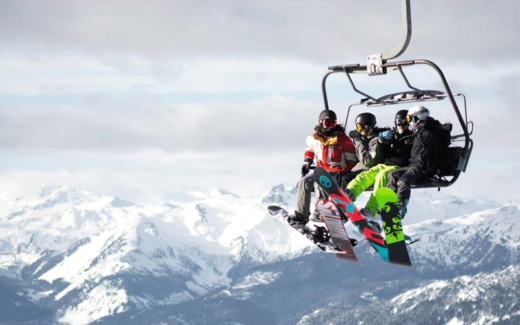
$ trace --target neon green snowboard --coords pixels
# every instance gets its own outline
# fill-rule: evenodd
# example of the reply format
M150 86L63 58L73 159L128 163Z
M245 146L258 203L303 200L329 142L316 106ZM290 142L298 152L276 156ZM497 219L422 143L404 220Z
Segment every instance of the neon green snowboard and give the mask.
M401 221L397 195L394 191L388 188L380 188L376 190L375 195L378 203L379 209L383 223L383 227L385 232L386 242L389 253L389 260L393 263L409 266L411 265L410 257L409 256Z

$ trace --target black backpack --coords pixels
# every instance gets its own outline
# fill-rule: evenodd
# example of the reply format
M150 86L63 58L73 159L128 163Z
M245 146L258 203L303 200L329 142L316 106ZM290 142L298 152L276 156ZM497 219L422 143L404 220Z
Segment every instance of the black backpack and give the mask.
M449 147L451 143L451 133L453 126L452 124L448 122L448 123L441 124L441 128L437 128L435 132L438 138L437 159L443 160L449 158Z
M438 145L436 155L435 169L435 174L441 176L449 176L453 175L454 169L454 164L453 160L454 158L450 150L451 138L451 133L453 126L451 123L447 122L448 123L441 124L441 128L436 128L433 130L438 138Z

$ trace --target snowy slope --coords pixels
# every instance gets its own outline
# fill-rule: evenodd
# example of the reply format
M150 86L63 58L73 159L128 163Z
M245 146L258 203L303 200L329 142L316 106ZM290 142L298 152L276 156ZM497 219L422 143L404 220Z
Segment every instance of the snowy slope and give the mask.
M430 314L432 318L442 316L446 323L462 323L491 324L496 322L516 320L516 322L520 321L520 297L516 294L520 288L520 266L514 265L497 272L487 273L480 273L474 276L463 276L448 280L435 281L420 288L408 291L396 297L387 303L390 305L408 306L398 312L409 317L414 314Z
M504 206L486 200L458 198L434 191L414 191L410 213L405 220L406 232L423 238L409 249L414 266L406 269L381 262L371 248L363 241L356 249L360 260L359 264L347 263L319 253L289 261L262 266L237 279L228 286L193 301L166 308L156 308L136 314L128 313L120 317L105 319L102 324L124 324L136 319L141 323L161 324L167 319L170 324L258 324L256 316L260 314L272 324L336 324L440 324L486 324L495 319L499 319L498 324L515 324L518 320L518 304L507 299L517 288L516 282L518 266L512 267L513 271L505 271L511 263L518 264L520 260L515 253L518 242L518 226L520 222L515 203ZM470 292L479 292L478 287L497 278L495 287L487 289L487 294L475 299L461 299L459 305L451 295L459 291L469 293L463 297L470 297ZM288 205L289 211L295 199L284 195L284 188L274 188L272 193L264 199L266 204L271 204L273 198ZM431 288L445 283L444 290L433 296ZM488 297L493 297L502 304L484 305ZM413 299L397 299L403 294L417 293ZM410 309L415 298L419 306ZM435 310L435 317L430 317L430 310ZM367 192L359 202L367 198Z
M378 301L376 306L372 305L355 309L325 308L319 309L301 318L297 325L326 324L378 324L384 319L384 324L395 325L405 325L428 324L435 325L492 324L511 325L520 323L520 298L517 293L520 288L520 265L506 267L502 270L489 273L480 273L474 276L462 276L447 280L441 280L431 281L423 286L405 292L385 302Z
M450 195L443 191L438 191L435 189L422 189L412 191L411 200L408 207L408 212L404 220L405 224L409 225L427 220L433 219L440 220L453 218L470 213L482 211L502 206L494 201L478 197L474 198L461 198Z
M60 322L71 324L85 324L112 314L145 309L188 301L220 287L230 285L237 275L245 278L233 288L254 288L259 283L270 283L279 277L279 273L247 273L252 267L292 259L318 250L299 234L265 213L266 205L279 204L290 210L294 209L296 189L278 185L257 198L243 198L220 189L189 194L194 198L189 202L141 206L113 197L99 195L62 186L44 188L40 198L32 201L0 194L0 202L3 206L0 216L0 275L26 285L20 294L42 307L58 310L57 317ZM497 203L478 199L469 200L457 198L434 191L414 191L410 205L410 212L405 221L405 232L423 239L410 250L414 265L420 270L435 264L440 271L455 270L462 265L473 263L476 269L497 261L519 259L515 254L520 238L518 205L513 204L502 207ZM488 250L474 250L476 240L489 242ZM369 194L365 192L357 203L361 206ZM352 237L356 237L355 231L351 229ZM363 243L358 249L363 250Z
M477 268L498 263L502 265L514 264L520 262L520 213L519 204L509 204L502 207L466 214L455 218L440 220L432 219L405 227L405 232L414 237L420 237L421 241L411 248L412 255L422 268L432 263L446 266L447 268L456 269L462 266L466 268L470 267Z
M150 206L140 206L112 197L101 196L65 187L45 188L40 199L30 202L6 200L0 219L0 275L19 280L45 281L48 285L40 288L62 311L60 321L68 323L86 323L109 314L125 311L131 306L142 308L160 304L171 304L191 299L230 282L228 272L244 259L251 266L295 257L309 251L308 242L298 234L265 214L260 199L254 202L241 199L236 195L217 189L202 193L192 193L196 200L179 207L168 203ZM143 288L130 293L127 287L130 278L144 282L159 279L178 282L171 291L160 296L154 296ZM31 295L39 295L37 288L32 288Z

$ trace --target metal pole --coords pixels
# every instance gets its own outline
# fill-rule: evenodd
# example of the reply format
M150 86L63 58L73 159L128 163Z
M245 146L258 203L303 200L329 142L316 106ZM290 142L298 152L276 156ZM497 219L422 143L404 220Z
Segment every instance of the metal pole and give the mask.
M382 53L382 58L384 61L396 58L402 54L406 49L411 39L412 32L411 15L410 0L402 0L402 7L403 29L403 35L400 44L392 51L386 53Z
M366 73L371 76L386 74L388 70L383 66L388 60L396 58L404 53L410 41L412 32L410 0L402 0L402 11L403 29L403 33L401 41L397 47L393 50L389 52L371 55L367 56L367 68Z

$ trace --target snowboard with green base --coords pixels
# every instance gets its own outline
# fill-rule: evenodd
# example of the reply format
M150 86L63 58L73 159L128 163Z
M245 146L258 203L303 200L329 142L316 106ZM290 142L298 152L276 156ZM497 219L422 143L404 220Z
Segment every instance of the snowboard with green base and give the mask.
M392 189L383 187L378 189L377 189L375 194L378 204L381 216L386 239L386 244L388 248L389 258L390 262L406 266L412 266L408 252L401 221L397 195Z

